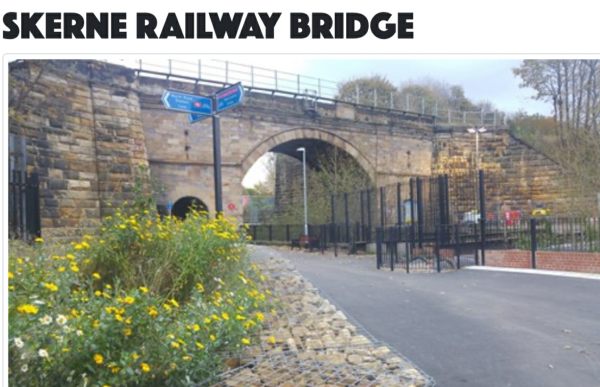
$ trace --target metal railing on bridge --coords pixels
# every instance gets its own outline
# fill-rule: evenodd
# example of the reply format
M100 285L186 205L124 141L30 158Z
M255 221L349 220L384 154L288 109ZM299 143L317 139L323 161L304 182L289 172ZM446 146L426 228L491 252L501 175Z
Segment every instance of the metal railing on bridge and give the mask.
M240 82L249 89L297 97L300 96L324 102L340 102L398 111L424 116L434 117L436 123L450 125L478 125L490 127L506 126L507 120L506 114L497 110L488 111L483 108L476 110L459 110L446 107L444 103L408 93L391 92L383 93L375 89L366 91L357 87L352 93L347 93L342 97L339 93L339 86L342 82L274 69L215 59L181 60L144 60L140 59L126 64L147 76L181 77L183 81L190 80L212 84L231 84Z

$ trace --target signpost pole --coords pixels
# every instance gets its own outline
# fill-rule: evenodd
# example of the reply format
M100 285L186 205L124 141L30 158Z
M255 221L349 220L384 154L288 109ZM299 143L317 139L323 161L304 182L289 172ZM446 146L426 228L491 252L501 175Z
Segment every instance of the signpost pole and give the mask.
M213 153L214 175L215 206L215 214L217 217L223 214L222 190L221 167L221 156L220 133L220 118L218 114L213 114L212 118L213 124Z

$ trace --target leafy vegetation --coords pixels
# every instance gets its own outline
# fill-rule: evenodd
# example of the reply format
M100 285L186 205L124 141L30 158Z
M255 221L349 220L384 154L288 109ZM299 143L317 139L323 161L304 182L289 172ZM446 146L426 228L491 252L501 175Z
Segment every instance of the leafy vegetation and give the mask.
M208 219L205 214L194 212L183 221L170 218L162 219L150 211L134 212L121 210L105 220L97 236L86 235L59 255L47 250L42 239L37 239L35 248L27 255L15 255L20 250L12 248L9 264L9 343L10 383L16 385L39 386L88 385L92 386L141 385L187 385L210 378L222 370L225 359L255 341L255 332L262 324L268 305L267 293L260 290L260 282L265 278L245 258L244 244L245 236L236 230L234 223L225 219Z

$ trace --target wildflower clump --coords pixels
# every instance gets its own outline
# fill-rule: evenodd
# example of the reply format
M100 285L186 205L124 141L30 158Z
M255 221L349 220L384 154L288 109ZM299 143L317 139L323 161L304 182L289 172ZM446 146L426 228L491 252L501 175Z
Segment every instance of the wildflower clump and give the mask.
M269 306L267 296L262 290L260 283L264 277L245 258L244 235L239 232L233 222L224 218L210 219L205 214L194 212L184 220L161 218L151 211L128 212L123 209L105 220L97 235L87 235L60 254L44 254L40 248L45 242L41 239L35 242L35 252L29 256L11 256L9 262L9 379L12 385L186 385L204 380L222 371L225 354L234 353L253 343Z

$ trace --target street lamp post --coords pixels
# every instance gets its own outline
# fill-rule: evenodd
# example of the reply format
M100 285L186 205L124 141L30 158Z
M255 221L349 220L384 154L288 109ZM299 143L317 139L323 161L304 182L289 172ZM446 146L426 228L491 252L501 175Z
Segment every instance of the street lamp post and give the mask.
M469 128L466 130L470 133L475 134L475 140L476 140L475 145L475 149L476 169L478 170L480 169L479 150L479 134L482 133L486 132L488 130L484 127L480 127L482 128Z
M304 235L308 236L308 225L307 202L307 193L306 170L306 149L303 147L299 147L301 148L297 148L297 151L302 152L303 174L303 186L304 208Z

